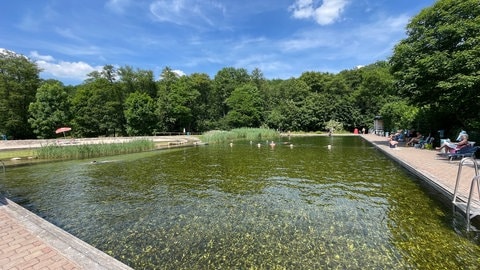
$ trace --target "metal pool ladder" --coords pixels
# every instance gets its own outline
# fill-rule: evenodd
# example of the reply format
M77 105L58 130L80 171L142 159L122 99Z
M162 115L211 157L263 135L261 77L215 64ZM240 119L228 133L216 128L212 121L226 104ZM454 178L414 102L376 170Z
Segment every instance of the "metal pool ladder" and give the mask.
M471 220L476 216L480 215L480 204L477 202L472 202L472 197L474 192L475 184L480 201L480 184L479 165L476 160L474 155L473 157L467 157L462 159L459 164L455 186L453 198L454 211L456 207L465 213L465 217L467 222L467 231L471 230L470 229L470 224ZM458 190L463 166L467 164L473 164L475 172L475 176L471 180L470 188L468 198L462 197L458 194Z

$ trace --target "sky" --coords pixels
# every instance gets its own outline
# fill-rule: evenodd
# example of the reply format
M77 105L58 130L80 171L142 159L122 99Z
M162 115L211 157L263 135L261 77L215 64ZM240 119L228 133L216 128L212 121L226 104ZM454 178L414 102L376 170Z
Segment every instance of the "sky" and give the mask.
M82 83L90 71L101 70L104 65L119 67L129 66L135 69L152 70L157 80L163 68L168 67L180 74L206 73L213 79L216 73L224 67L245 68L249 72L256 68L260 69L266 79L286 79L299 76L306 71L337 73L388 59L392 54L394 46L406 36L406 24L423 9L434 5L434 0L186 0L21 0L17 1L3 1L0 11L0 47L26 56L33 61L43 70L40 75L45 79L58 79L66 84L76 85Z

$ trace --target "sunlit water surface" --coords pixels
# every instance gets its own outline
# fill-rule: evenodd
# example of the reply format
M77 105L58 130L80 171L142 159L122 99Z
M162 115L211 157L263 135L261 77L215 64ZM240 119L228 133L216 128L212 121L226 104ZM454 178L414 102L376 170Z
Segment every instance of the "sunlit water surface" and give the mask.
M359 137L308 137L290 139L288 145L278 141L273 149L265 141L243 142L178 149L103 158L92 164L90 160L63 162L8 169L6 174L0 177L0 188L7 196L51 222L136 269L248 269L478 269L480 253L479 245L456 233L452 225L452 211L415 179Z

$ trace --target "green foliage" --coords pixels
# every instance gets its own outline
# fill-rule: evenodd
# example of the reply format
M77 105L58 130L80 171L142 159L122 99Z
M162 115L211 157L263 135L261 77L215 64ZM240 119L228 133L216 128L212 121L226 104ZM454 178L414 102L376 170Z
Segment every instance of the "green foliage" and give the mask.
M329 120L329 121L325 123L325 129L332 132L341 132L345 129L343 129L343 125L342 123L335 120Z
M127 98L125 102L125 113L127 134L130 136L147 135L152 135L152 133L155 128L158 121L157 116L155 113L156 109L156 105L154 100L146 93L135 92L130 94Z
M216 109L216 117L220 118L224 117L228 112L228 107L226 101L232 93L234 89L242 85L250 82L250 77L246 69L237 69L232 67L228 67L222 69L218 71L214 78L213 83L213 95L212 104Z
M217 143L234 140L242 139L255 141L256 140L270 139L275 138L279 136L278 132L272 129L264 128L239 128L237 129L233 129L229 131L224 131L218 130L210 131L205 133L201 135L202 141L213 143Z
M24 56L8 51L0 51L0 134L5 134L16 139L24 139L33 137L33 131L28 122L29 115L28 110L30 102L34 101L36 91L40 83L39 74L40 70L37 65Z
M190 77L185 76L179 77L172 71L164 70L161 81L159 83L159 97L157 101L158 107L158 114L163 122L164 131L179 131L185 129L190 131L194 121L194 113L197 99L200 97L200 92L195 88L199 86L191 81Z
M90 80L79 87L72 101L73 112L74 116L73 120L73 124L75 132L78 136L87 137L96 137L102 135L108 136L111 135L116 135L116 132L123 133L125 122L123 110L123 98L119 92L118 88L106 78L98 78Z
M45 145L40 148L35 150L35 155L40 159L84 159L88 158L108 156L138 152L152 150L155 148L154 142L150 140L139 139L128 142L120 143L85 144L64 146L56 144Z
M387 103L381 108L380 113L383 119L384 123L384 129L387 131L402 129L407 129L411 127L415 120L419 111L417 107L410 105L404 100L400 100L398 101L394 101Z
M480 101L479 91L480 85L480 8L478 0L439 0L431 7L425 9L412 19L407 28L408 37L396 45L394 53L391 59L393 73L398 81L400 96L411 100L412 104L419 106L428 105L432 107L432 112L439 115L448 114L455 115L456 119L448 122L444 120L436 124L440 127L449 128L458 125L468 128L480 129L480 112L478 105Z
M261 123L261 119L262 113L261 108L263 108L263 103L260 97L260 95L256 86L250 84L246 84L235 89L227 99L226 103L230 109L226 116L226 120L229 126L236 128L243 127L259 127Z
M55 137L55 130L60 127L64 126L68 126L69 116L69 106L68 96L62 83L54 80L50 80L43 83L36 93L36 100L30 104L29 109L30 117L28 120L38 138L51 138Z
M136 92L142 93L146 94L152 98L156 98L157 94L157 87L154 78L153 72L150 70L144 70L138 69L135 71L131 66L126 66L124 67L120 67L117 72L120 79L119 81L120 87L126 95Z

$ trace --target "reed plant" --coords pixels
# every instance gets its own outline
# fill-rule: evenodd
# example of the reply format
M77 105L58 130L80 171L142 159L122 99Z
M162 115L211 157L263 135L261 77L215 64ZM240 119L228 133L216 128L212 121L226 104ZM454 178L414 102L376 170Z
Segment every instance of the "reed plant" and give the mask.
M249 140L270 139L279 137L279 132L272 129L262 128L236 128L238 129L233 129L229 131L225 131L217 130L211 131L204 133L201 137L202 141L210 143L218 143L227 141L244 139L245 140Z
M40 159L84 159L96 157L107 156L139 152L151 150L155 149L155 144L152 140L140 139L128 142L118 143L85 144L64 146L56 144L45 145L37 149L36 150L36 156Z

